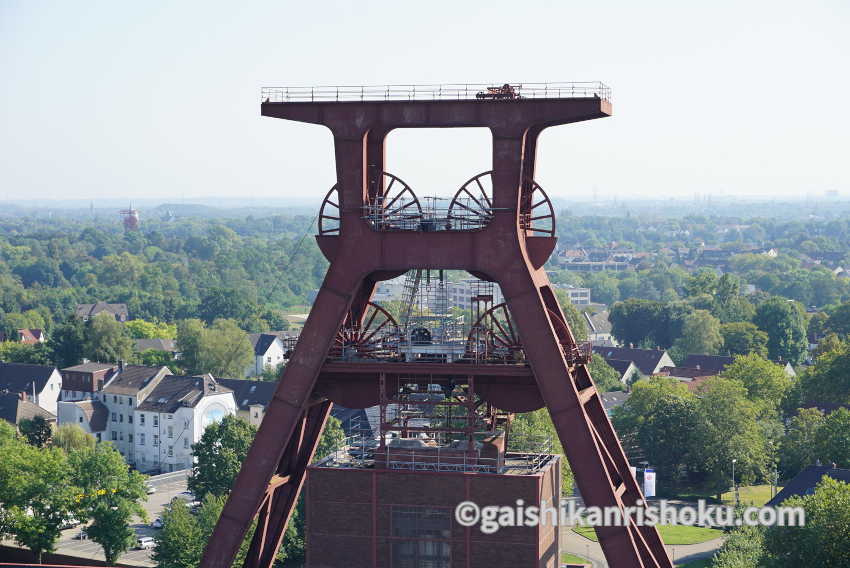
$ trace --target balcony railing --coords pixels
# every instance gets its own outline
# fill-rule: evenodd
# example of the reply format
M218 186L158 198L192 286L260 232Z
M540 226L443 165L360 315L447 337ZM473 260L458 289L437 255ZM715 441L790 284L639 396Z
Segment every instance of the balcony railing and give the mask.
M555 99L596 97L605 100L611 100L611 88L599 81L583 82L523 83L406 85L332 86L278 87L264 87L261 91L261 101L273 103L306 102L400 101L479 100Z

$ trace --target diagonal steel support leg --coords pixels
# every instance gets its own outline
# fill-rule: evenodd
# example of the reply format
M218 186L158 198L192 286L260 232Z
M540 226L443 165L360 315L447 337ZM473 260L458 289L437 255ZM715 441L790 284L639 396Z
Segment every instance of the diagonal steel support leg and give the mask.
M276 473L269 484L266 497L257 519L257 526L243 568L259 568L271 565L274 561L303 483L307 465L311 462L332 405L328 400L313 405L304 414L295 434L291 439Z
M311 419L311 414L316 412L312 391L331 344L355 296L361 288L362 275L344 264L331 265L315 302L324 309L312 311L306 322L293 355L285 370L252 446L236 480L202 559L202 568L229 568L253 520L262 510L267 517L257 529L265 539L258 550L264 561L270 556L271 560L262 566L269 567L274 558L271 542L282 534L301 486L303 471L313 450L305 441L310 439L312 428L317 440L326 418ZM279 489L269 492L274 485L288 486L286 498L273 499ZM285 463L290 480L275 477L281 470ZM306 457L305 465L296 472L296 466ZM330 408L330 402L326 405L323 411L325 418ZM283 520L278 526L273 524L272 519Z
M622 508L635 505L643 496L629 468L628 462L604 409L586 365L569 365L552 320L563 315L543 271L529 271L525 274L511 273L500 282L542 396L549 411L586 504L593 506ZM673 568L655 527L638 527L632 523L628 526L596 527L596 533L611 568Z

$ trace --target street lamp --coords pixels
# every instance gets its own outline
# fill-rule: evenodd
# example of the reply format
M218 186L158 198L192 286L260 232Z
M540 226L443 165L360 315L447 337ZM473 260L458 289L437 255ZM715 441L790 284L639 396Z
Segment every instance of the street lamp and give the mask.
M732 459L732 481L733 489L735 496L736 508L739 504L739 500L736 482L735 479L735 465L738 459Z

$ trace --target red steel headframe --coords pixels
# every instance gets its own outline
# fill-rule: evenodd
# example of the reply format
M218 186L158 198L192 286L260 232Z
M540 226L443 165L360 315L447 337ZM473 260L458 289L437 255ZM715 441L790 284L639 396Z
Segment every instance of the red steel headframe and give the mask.
M249 568L271 567L332 404L334 395L316 386L335 364L326 363L327 353L348 312L362 313L377 283L416 268L465 270L499 284L517 327L536 385L533 397L548 408L587 506L634 507L643 497L585 364L567 359L562 343L566 321L543 268L556 243L554 236L536 236L521 228L520 213L523 191L534 175L537 138L546 127L611 116L611 103L605 98L591 96L576 98L312 102L263 102L263 116L324 125L334 135L340 224L338 235L316 237L330 265L304 328L206 550L203 567L228 568L255 518L257 526L245 565ZM363 217L363 210L375 188L370 172L384 170L384 140L393 128L488 127L493 139L493 218L483 229L473 231L383 232L373 229ZM596 534L612 568L673 568L656 529L633 524L623 527L599 527ZM363 407L378 403L365 394L359 399L354 380L346 393L345 406ZM520 385L503 384L501 402L520 397ZM347 387L339 380L338 390Z

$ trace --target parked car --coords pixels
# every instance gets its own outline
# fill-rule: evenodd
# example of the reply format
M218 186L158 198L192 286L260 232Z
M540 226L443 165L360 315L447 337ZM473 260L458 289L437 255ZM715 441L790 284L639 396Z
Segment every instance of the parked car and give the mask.
M163 527L163 523L162 518L158 517L151 522L150 526L155 529L160 529Z
M81 524L79 520L72 516L68 516L59 526L60 530L64 530L77 527Z
M136 547L138 550L151 549L155 547L155 541L152 537L144 536L146 537L141 537L137 539Z
M146 485L146 493L149 495L156 493L156 488L151 485Z

